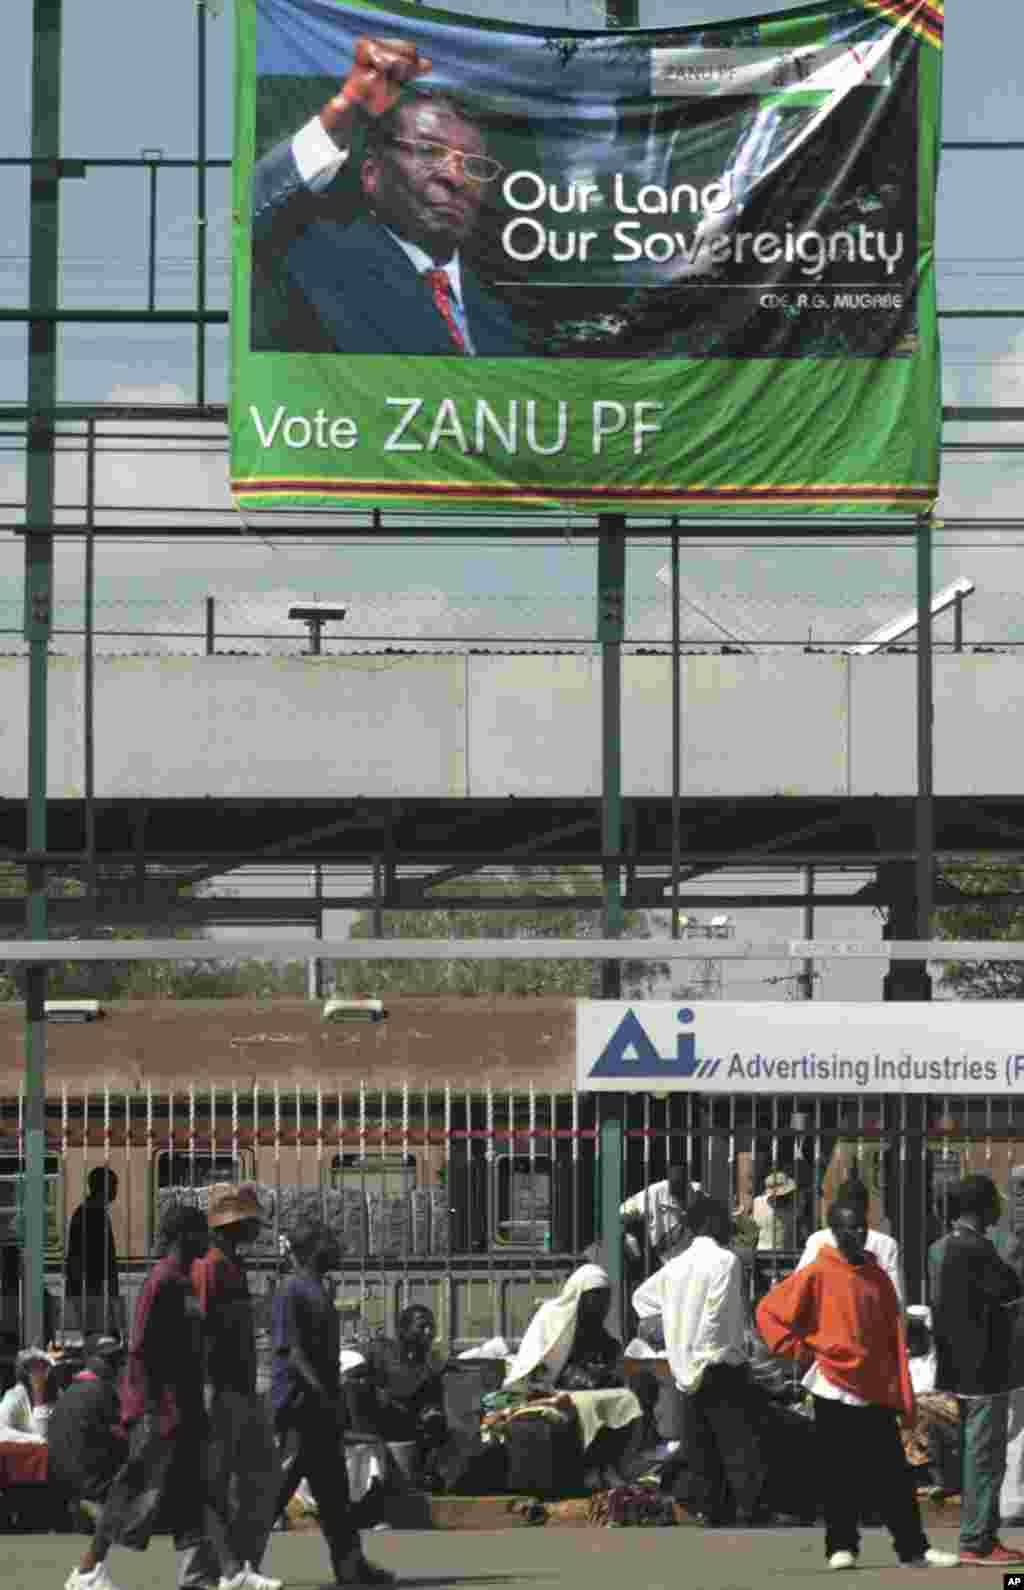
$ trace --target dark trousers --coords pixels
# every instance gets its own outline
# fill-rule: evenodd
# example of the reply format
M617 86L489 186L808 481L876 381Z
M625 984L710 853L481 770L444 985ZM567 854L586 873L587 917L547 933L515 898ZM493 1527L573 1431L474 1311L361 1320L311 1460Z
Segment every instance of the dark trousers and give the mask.
M341 1428L334 1413L312 1410L293 1415L293 1422L277 1425L284 1476L278 1496L275 1517L279 1516L303 1479L307 1480L318 1510L319 1524L328 1547L335 1576L340 1579L346 1559L360 1550L360 1536L353 1519Z
M764 1469L750 1380L745 1366L717 1364L706 1369L697 1390L685 1396L685 1450L690 1472L690 1498L695 1507L714 1521L751 1517L757 1509L764 1483Z
M961 1400L960 1441L962 1507L959 1542L961 1550L988 1554L997 1541L1000 1522L1000 1493L1005 1475L1009 1408L1009 1395L1004 1393L988 1396L968 1397Z
M815 1395L814 1406L819 1478L822 1490L826 1524L825 1557L840 1551L859 1552L859 1521L869 1510L878 1514L889 1531L901 1563L919 1559L929 1546L922 1528L914 1478L904 1454L895 1411L879 1406L858 1407Z

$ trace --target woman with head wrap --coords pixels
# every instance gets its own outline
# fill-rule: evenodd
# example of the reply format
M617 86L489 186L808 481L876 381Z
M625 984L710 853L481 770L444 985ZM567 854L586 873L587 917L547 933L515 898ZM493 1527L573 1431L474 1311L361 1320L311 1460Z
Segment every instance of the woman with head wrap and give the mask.
M529 1325L519 1349L508 1370L504 1384L505 1388L526 1387L528 1382L543 1380L550 1388L593 1389L622 1382L614 1370L621 1353L621 1344L606 1331L604 1323L611 1304L611 1284L606 1271L596 1264L584 1264L571 1274L557 1297L540 1305Z

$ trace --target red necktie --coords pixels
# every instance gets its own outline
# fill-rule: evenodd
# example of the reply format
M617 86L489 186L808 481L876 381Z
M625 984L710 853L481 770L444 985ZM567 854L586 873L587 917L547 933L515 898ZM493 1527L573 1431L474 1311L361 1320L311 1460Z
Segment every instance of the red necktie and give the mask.
M459 352L464 354L467 350L464 337L455 320L450 303L451 285L446 271L440 268L424 271L423 278L431 292L438 310L445 322L451 337Z

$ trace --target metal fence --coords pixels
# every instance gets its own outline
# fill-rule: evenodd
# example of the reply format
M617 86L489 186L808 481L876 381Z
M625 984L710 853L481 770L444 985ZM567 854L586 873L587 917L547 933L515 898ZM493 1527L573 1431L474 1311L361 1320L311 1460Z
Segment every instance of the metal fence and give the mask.
M747 1246L753 1297L794 1266L809 1233L824 1224L827 1205L845 1179L860 1178L869 1193L871 1224L890 1230L903 1247L909 1301L927 1298L926 1247L949 1226L956 1183L969 1171L987 1171L1007 1197L1024 1134L1024 1111L1009 1097L602 1095L495 1089L419 1091L393 1083L355 1088L187 1085L173 1091L65 1090L47 1105L48 1287L51 1335L73 1332L117 1314L108 1277L88 1277L76 1298L64 1281L69 1217L89 1198L90 1174L102 1166L118 1178L109 1213L119 1256L121 1305L128 1315L152 1254L161 1212L176 1197L201 1201L214 1180L252 1180L260 1190L268 1225L249 1257L253 1286L264 1314L286 1261L284 1239L296 1214L315 1211L337 1230L345 1249L335 1295L347 1340L393 1332L397 1312L412 1302L426 1302L436 1313L440 1337L457 1350L497 1335L516 1342L538 1303L555 1293L586 1250L599 1245L602 1123L613 1118L622 1125L621 1198L659 1183L675 1165L740 1214L738 1243ZM24 1169L23 1098L0 1103L0 1224L4 1285L4 1329L9 1341L19 1334L19 1218ZM627 1289L657 1262L651 1211L634 1225L640 1255L625 1265ZM765 1201L765 1179L780 1170L791 1187L771 1206Z

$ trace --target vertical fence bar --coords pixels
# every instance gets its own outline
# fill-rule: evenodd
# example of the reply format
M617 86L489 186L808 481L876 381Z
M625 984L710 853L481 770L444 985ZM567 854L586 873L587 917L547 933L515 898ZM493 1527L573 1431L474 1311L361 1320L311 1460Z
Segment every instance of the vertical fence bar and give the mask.
M28 429L26 470L25 635L29 650L27 850L43 858L47 849L48 654L52 620L53 568L53 522L56 435L54 413L58 389L58 326L51 313L59 307L59 175L62 62L62 0L34 0L29 224ZM46 994L48 974L45 962L26 967L25 1135L22 1340L42 1345L45 1332L46 1168L45 1119L47 1057ZM26 934L31 940L48 938L47 872L43 861L32 860L27 869Z
M933 757L934 703L932 598L933 542L931 515L925 514L917 522L916 553L917 590L917 793L915 803L916 895L916 937L923 941L929 940L934 900L934 856ZM922 963L923 982L927 981L926 964ZM926 995L923 989L919 997L930 997L930 982Z
M98 913L97 880L95 788L95 654L94 631L95 585L96 435L96 421L90 417L86 429L86 470L84 576L83 733L83 765L86 868L88 907L91 920L95 923Z
M207 217L207 0L197 0L196 75L197 110L196 123L196 254L195 277L197 321L196 330L196 401L201 408L206 402L206 337Z
M680 936L681 803L681 669L680 648L681 644L680 623L680 540L678 531L673 529L671 540L672 659L671 664L672 760L671 823L671 937L677 940Z
M216 598L212 595L208 595L205 599L205 655L210 656L215 655L216 647L216 636L215 632L216 618Z

